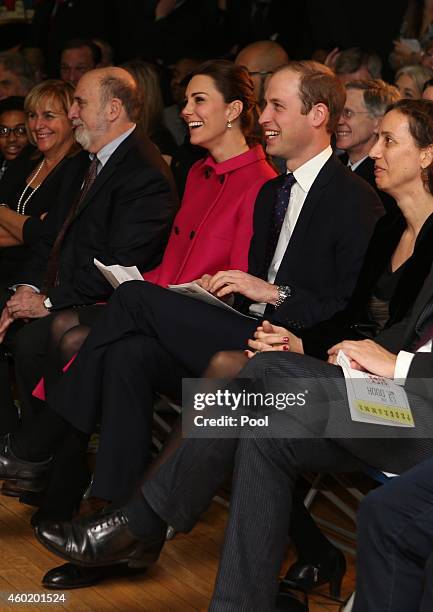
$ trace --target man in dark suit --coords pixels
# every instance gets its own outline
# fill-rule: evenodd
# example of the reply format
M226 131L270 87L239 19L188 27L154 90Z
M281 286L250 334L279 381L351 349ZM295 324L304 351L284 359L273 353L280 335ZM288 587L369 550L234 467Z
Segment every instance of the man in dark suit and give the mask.
M30 320L13 339L10 332L4 342L14 349L21 399L26 409L32 405L31 391L41 375L46 351L52 311L73 308L72 326L80 323L80 307L106 301L112 292L112 287L94 266L94 256L106 264L137 265L143 272L156 266L163 252L176 202L169 171L153 145L136 133L135 120L140 110L136 86L128 72L119 68L107 68L89 72L81 80L75 92L75 101L70 111L70 119L74 122L76 139L86 151L67 161L69 166L58 196L58 204L47 219L45 235L37 244L31 258L17 282L16 292L8 302L1 315L0 334L3 338L10 324L18 320ZM26 416L33 411L23 409ZM89 152L92 159L89 167Z
M310 62L290 64L271 78L267 93L267 105L260 120L266 135L268 153L286 158L290 173L265 184L257 199L254 218L255 231L250 250L249 273L232 270L219 272L213 278L201 280L217 297L236 296L234 307L251 318L240 316L147 283L128 283L118 289L101 321L80 351L71 371L66 374L49 396L49 403L79 430L91 433L102 404L104 421L111 422L105 429L99 452L93 492L95 496L109 499L125 494L147 460L149 444L143 444L143 432L150 434L149 421L154 390L179 396L182 376L200 376L211 357L222 349L243 349L263 314L295 331L323 320L342 308L351 294L380 206L380 201L369 186L342 166L330 149L330 137L344 102L344 90L334 75L326 68ZM300 80L307 91L318 77L322 79L329 98L328 105L319 100L305 110L300 95ZM129 419L117 409L120 404L132 414ZM122 466L129 466L120 480L112 475L123 472ZM114 367L116 375L106 377L109 367ZM100 353L110 353L110 358L99 360ZM284 183L295 179L291 191ZM277 208L282 204L288 208L282 212ZM276 226L275 217L279 215L280 225Z
M314 400L289 410L284 421L286 437L267 437L266 432L248 431L239 441L222 437L218 439L187 439L141 487L141 494L121 509L81 519L70 524L51 524L38 528L37 535L42 543L65 559L89 567L122 561L133 564L148 563L156 559L163 544L166 524L170 524L180 531L189 531L230 472L235 460L235 468L229 519L214 594L209 610L272 610L275 602L278 575L285 550L292 500L292 493L298 474L303 471L355 471L367 465L396 473L409 469L433 454L431 410L433 354L430 346L433 333L433 269L407 318L379 335L376 341L344 341L330 351L331 356L342 348L355 367L362 368L376 375L394 378L404 385L415 421L415 428L398 428L351 421L343 377L339 368L308 357L281 353L263 353L253 358L240 374L238 378L258 380L262 392L293 391L298 379L301 388L307 383Z
M48 395L49 405L56 410L58 429L52 430L54 445L64 436L67 421L84 434L91 434L102 407L102 434L92 495L109 499L119 498L128 493L148 460L150 427L154 390L178 396L182 376L200 376L213 354L224 349L242 349L263 315L292 329L298 329L329 317L344 306L352 292L368 242L378 216L382 211L379 198L367 184L344 167L332 153L329 140L344 105L344 89L330 69L313 62L293 62L271 76L267 92L267 104L260 121L265 132L268 153L287 159L288 174L264 185L257 199L254 222L255 232L250 251L249 272L223 271L201 281L218 297L236 296L235 307L244 314L253 314L255 318L247 318L146 283L127 283L118 289L77 356L73 365ZM20 432L11 438L17 455L31 461L35 454L25 452L31 439L37 439L34 426L30 433ZM37 456L48 452L50 445L45 432L44 445Z
M397 208L393 198L377 188L374 175L374 160L369 157L369 152L376 141L379 123L388 105L399 99L400 95L396 87L377 79L351 81L345 84L346 92L346 103L338 123L336 134L336 146L345 152L339 159L347 166L368 182L378 193L387 212L397 212Z

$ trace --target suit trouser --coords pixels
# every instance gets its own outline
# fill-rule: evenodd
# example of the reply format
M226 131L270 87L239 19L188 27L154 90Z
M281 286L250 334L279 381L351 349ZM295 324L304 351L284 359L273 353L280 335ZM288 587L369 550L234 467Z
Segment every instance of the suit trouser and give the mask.
M10 343L5 341L0 347L0 433L2 434L16 429L18 422L18 413L13 400L11 386L11 376L10 365L4 353L10 352L11 348ZM0 314L11 296L11 292L5 289L0 289Z
M287 414L293 438L242 437L238 443L232 439L190 439L161 466L154 476L142 485L142 493L157 514L181 532L191 529L223 481L235 456L235 467L229 519L211 609L227 612L243 610L264 612L273 608L277 585L277 578L283 556L290 518L292 493L297 476L303 471L354 471L367 464L392 471L398 471L412 466L433 452L431 440L405 441L403 431L389 433L392 428L351 422L340 369L308 357L279 353L266 353L256 356L244 369L239 377L263 377L265 390L267 378L276 376L284 383L284 377L310 377L312 393L319 397L322 386L319 379L329 378L331 402L325 395L323 407L314 402L311 409ZM375 434L389 437L364 440L373 429ZM351 432L360 438L348 438ZM393 439L391 435L399 435L401 439ZM333 433L341 437L332 439Z
M130 491L130 485L143 473L145 461L149 454L150 422L155 391L179 396L182 377L200 375L216 352L223 349L241 349L246 347L248 339L257 326L258 322L144 282L128 282L120 286L115 292L80 350L74 363L48 395L47 404L75 427L86 433L91 433L99 419L101 423L101 437L94 483L93 494L110 499L117 499Z
M51 322L51 315L30 322L18 327L12 326L5 339L5 346L11 350L14 358L14 367L17 384L18 395L21 405L21 421L31 427L34 416L43 405L40 401L32 396L32 391L42 375L47 348L48 334ZM7 414L10 394L10 383L6 378L0 382L0 411L2 415Z
M431 612L433 609L433 552L427 561L425 568L424 583L424 592L422 601L420 609L420 612Z
M423 462L402 475L368 494L360 506L358 528L357 582L354 612L417 612L423 599L424 577L426 561L433 552L433 458ZM425 610L433 610L432 584L433 580L433 559L430 559L426 574L426 591L423 603Z

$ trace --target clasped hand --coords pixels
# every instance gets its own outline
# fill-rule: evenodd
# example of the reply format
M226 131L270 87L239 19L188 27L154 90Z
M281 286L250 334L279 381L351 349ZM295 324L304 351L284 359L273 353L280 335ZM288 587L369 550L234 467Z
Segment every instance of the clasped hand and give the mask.
M23 286L18 288L16 292L6 304L0 317L0 343L3 342L7 330L14 320L19 319L27 319L40 318L48 315L49 311L45 307L43 303L46 296L35 292L32 288Z
M248 340L248 346L252 349L245 352L250 359L258 352L281 351L287 351L303 353L302 340L285 328L271 324L269 321L264 320L261 326L258 326L254 334L254 339Z

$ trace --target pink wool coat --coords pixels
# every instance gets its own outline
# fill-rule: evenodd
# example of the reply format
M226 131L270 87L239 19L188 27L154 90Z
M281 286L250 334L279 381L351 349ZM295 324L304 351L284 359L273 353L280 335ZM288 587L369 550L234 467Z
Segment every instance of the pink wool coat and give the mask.
M215 162L210 156L195 163L189 172L182 204L173 224L171 233L161 264L155 269L143 275L144 279L162 286L187 282L200 278L204 274L213 274L220 270L237 269L246 271L248 266L248 251L253 229L252 224L254 204L258 192L264 183L275 176L275 172L266 161L262 147L259 144L245 153L220 163Z
M266 181L274 177L276 173L265 159L264 151L259 144L241 155L220 163L215 162L211 156L197 162L192 167L189 173L181 206L175 218L161 264L153 270L142 275L145 280L165 287L169 284L180 284L200 278L204 274L213 274L221 270L236 269L246 271L248 267L248 252L253 230L252 225L254 205L258 191ZM42 378L33 392L34 397L45 400L44 380ZM63 368L67 370L74 358Z

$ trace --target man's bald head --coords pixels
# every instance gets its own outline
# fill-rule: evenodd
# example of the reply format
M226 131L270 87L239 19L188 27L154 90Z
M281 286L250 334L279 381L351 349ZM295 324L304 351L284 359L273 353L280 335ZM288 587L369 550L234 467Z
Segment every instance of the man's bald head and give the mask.
M90 70L80 79L74 93L74 101L69 111L69 116L75 128L75 139L89 152L96 153L107 144L134 126L140 112L140 104L137 86L132 76L124 68L112 67Z
M280 66L287 63L289 59L287 54L283 47L274 41L265 40L252 43L243 48L238 54L235 60L236 64L245 66L251 72L272 72Z
M105 67L92 70L86 73L80 80L79 84L94 86L99 88L101 105L105 106L110 99L117 98L122 102L128 120L135 122L138 120L140 113L140 103L139 94L136 82L130 73L125 69L118 67Z
M289 59L287 54L283 47L274 41L265 40L252 43L243 48L238 54L235 60L236 64L245 66L249 72L254 84L257 100L262 103L264 96L264 88L266 79L279 67L287 63Z

